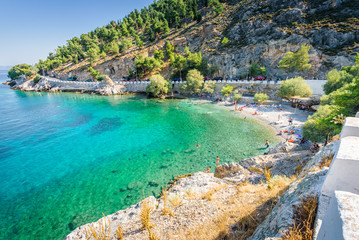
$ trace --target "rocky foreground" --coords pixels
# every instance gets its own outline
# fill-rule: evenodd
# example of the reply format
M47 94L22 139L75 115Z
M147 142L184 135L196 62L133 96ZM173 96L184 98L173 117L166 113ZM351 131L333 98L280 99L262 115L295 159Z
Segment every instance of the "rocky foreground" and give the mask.
M79 227L66 237L66 240L87 239L91 231L110 235L110 239L119 239L119 234L123 233L123 239L149 239L149 233L153 239L261 239L282 237L293 225L296 214L296 207L308 196L316 197L328 171L328 167L335 151L337 142L333 142L325 147L315 154L308 150L308 146L288 143L282 143L270 150L267 154L246 159L238 163L225 164L217 166L215 174L211 173L200 172L181 177L166 190L160 199L150 197L137 204L101 219L97 222ZM150 211L150 233L142 228L144 223L140 218L146 208Z

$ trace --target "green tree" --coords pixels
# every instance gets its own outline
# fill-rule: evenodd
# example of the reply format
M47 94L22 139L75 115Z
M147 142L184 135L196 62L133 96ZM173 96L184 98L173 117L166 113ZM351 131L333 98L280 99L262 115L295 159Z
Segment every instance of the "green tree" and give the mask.
M203 85L203 81L204 77L202 75L198 70L194 69L189 71L186 78L187 82L187 89L190 93L194 93L196 94L200 93L201 90Z
M335 69L327 73L327 81L324 86L324 93L329 94L334 91L342 87L346 84L352 82L353 78L355 77L359 77L359 71L354 71L352 71L357 69L359 70L359 66L354 66L350 68L343 68L343 70L339 71ZM354 74L352 76L351 72L352 73Z
M313 115L308 117L308 119L303 126L303 136L308 139L314 142L318 142L323 141L336 134L340 132L340 126L332 122L333 118L335 115L335 110L333 106L327 105L323 105L318 108L317 112Z
M8 77L13 80L17 79L18 78L22 75L28 76L28 77L33 75L36 74L37 70L36 68L30 65L26 64L20 64L12 67L8 72Z
M237 91L239 90L235 90L234 92L233 99L236 104L239 100L240 102L240 100L242 97L242 95Z
M262 104L266 102L269 98L267 94L263 93L256 93L254 97L254 101L260 103L258 104Z
M203 86L202 92L208 94L213 94L215 89L215 82L213 81L206 81Z
M133 44L131 39L129 38L126 38L122 39L122 40L120 44L120 52L122 53L126 53Z
M178 72L179 70L180 75L180 79L182 79L182 71L186 66L187 61L185 57L180 54L175 54L171 62L171 66L175 68Z
M358 67L359 65L359 53L357 53L357 56L355 58L355 63Z
M310 62L309 57L309 53L310 46L302 45L300 49L295 53L291 52L287 52L283 58L279 63L279 68L285 70L289 72L294 70L298 71L302 71L309 70L312 65L308 62Z
M155 75L150 78L150 84L146 87L146 91L150 96L163 98L164 97L165 97L169 90L169 84L160 74L156 74L158 75Z
M165 46L166 52L166 56L169 60L174 54L174 46L169 42L171 41L167 41Z
M97 79L99 75L99 71L96 70L91 67L89 67L88 70L90 72L90 76L95 80L97 80Z
M92 65L97 61L99 57L98 54L99 52L94 48L90 48L86 53L86 54L89 59L90 64Z
M232 86L228 84L224 86L223 86L221 90L222 94L226 97L229 97L233 92L233 88L234 90L233 86Z
M136 43L137 47L142 48L143 46L143 42L138 35L136 38Z
M224 37L222 41L223 42L221 42L224 47L228 45L229 43L229 39L226 37Z
M154 58L159 61L162 62L163 58L164 60L164 55L163 51L159 49L160 50L155 50L154 53Z
M222 3L221 3L217 0L208 0L209 6L210 7L217 13L215 14L219 14L223 12L223 7Z
M312 92L312 91L309 86L304 80L302 77L296 77L298 78L294 78L286 80L281 82L279 91L279 95L283 98L301 97L307 97L311 96Z
M253 62L248 70L248 76L253 76L266 75L266 71L265 67L260 67L258 63L259 62L254 62L254 64Z

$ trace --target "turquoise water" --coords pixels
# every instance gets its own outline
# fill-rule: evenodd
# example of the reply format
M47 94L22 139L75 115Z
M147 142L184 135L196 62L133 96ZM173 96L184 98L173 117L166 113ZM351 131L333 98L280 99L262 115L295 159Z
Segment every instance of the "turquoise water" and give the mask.
M184 100L169 100L161 102L141 96L115 96L105 97L93 95L20 92L8 89L8 86L0 85L0 227L1 239L62 239L76 227L99 219L103 213L107 215L136 203L145 195L158 195L162 186L166 185L172 178L178 175L205 170L207 166L215 166L216 155L220 157L221 162L235 162L247 157L263 153L265 138L276 143L276 138L270 130L252 121L237 118L231 112L219 109L211 104L192 104ZM3 70L0 74L2 80L6 79ZM200 144L200 148L196 148L196 143Z

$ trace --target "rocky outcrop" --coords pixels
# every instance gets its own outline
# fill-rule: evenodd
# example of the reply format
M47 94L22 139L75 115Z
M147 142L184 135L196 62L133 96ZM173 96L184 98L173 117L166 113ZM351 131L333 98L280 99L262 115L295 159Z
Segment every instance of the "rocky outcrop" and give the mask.
M287 76L282 70L278 70L278 64L286 52L298 50L303 44L311 46L310 55L312 67L306 76L325 79L326 73L334 68L338 68L354 64L354 53L359 50L359 21L357 17L359 13L357 1L341 0L319 1L279 0L255 1L232 1L226 8L223 14L216 17L210 16L203 16L203 20L199 23L192 23L185 27L172 32L169 36L152 43L148 43L141 49L134 47L126 54L114 55L93 67L102 74L107 74L113 79L118 80L127 75L134 65L134 59L135 55L153 56L154 50L163 49L166 41L171 41L177 52L183 52L185 47L189 47L191 51L201 51L204 56L208 58L210 64L219 68L216 74L226 77L247 74L248 68L254 61L267 68L267 76L274 79L278 76ZM90 78L89 72L82 69L87 69L86 64L80 63L62 67L52 72L57 77L64 79L75 75L82 80ZM169 79L172 69L166 64L160 73ZM230 40L228 45L224 47L221 42L224 36ZM201 9L199 12L206 13L209 9ZM304 73L292 73L288 76L296 75ZM326 16L331 16L329 20Z
M89 83L88 82L68 81L62 81L55 79L50 79L46 77L41 77L37 83L33 82L35 81L22 76L18 79L14 80L9 83L12 89L16 89L24 91L40 91L57 92L61 91L66 92L77 92L94 93L102 95L111 95L124 94L126 91L126 87L115 83L107 76L104 77L103 81L97 83L93 82Z
M295 206L299 205L302 199L304 199L308 196L314 196L318 198L319 192L328 172L328 167L325 167L323 163L328 157L335 154L338 142L333 142L320 150L314 157L309 160L303 168L297 179L290 187L273 209L271 213L267 216L265 220L256 230L250 239L253 240L260 240L268 238L272 239L281 238L293 225Z

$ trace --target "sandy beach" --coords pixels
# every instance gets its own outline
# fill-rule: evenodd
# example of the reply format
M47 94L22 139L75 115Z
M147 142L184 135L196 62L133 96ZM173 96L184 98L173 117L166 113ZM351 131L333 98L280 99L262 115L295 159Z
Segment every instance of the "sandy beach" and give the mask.
M242 111L235 111L235 106L233 103L225 102L220 102L216 104L218 107L222 107L231 111L235 112L235 114L242 118L250 118L255 119L273 128L276 133L284 140L292 140L297 143L302 137L302 127L306 121L308 116L312 116L313 112L304 111L291 107L289 103L281 102L271 102L265 105L260 106L253 104L249 104L248 106L244 103L237 103L237 109L242 109ZM292 123L293 124L289 125L289 119L292 118ZM282 131L282 135L279 135L280 131ZM294 130L293 134L290 132Z

